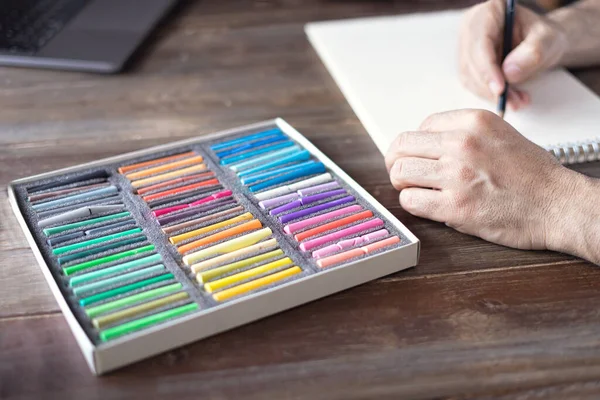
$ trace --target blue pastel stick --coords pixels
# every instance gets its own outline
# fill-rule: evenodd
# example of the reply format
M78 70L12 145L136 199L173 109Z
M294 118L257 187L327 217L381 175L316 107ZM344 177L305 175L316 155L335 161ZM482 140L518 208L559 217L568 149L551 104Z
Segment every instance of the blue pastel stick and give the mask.
M33 205L32 208L37 211L49 209L57 206L62 205L80 200L86 200L96 196L109 195L118 193L118 189L114 186L103 188L89 191L62 198Z
M242 178L241 179L242 184L248 185L286 173L305 168L318 163L315 161L312 160L301 163L294 164L287 167L255 174Z
M281 150L271 152L265 155L252 158L229 166L229 168L236 172L240 172L253 167L264 164L288 155L295 153L302 149L298 146L294 145L295 146L288 147Z
M280 128L276 128L265 131L235 139L220 143L210 146L213 151L221 150L225 148L234 146L249 141L263 138L267 136L271 136L272 135L281 133Z
M75 232L59 236L53 238L47 239L47 244L53 246L77 238L85 236L85 233L82 231L77 231L79 232Z
M135 222L132 218L128 220L122 221L106 225L100 227L87 230L83 233L86 235L93 235L106 232L111 230L117 228L133 224L135 224Z
M300 178L306 176L320 173L324 173L326 170L324 165L320 162L301 169L284 174L278 176L274 178L254 185L249 187L250 192L255 192L269 187Z
M283 165L288 164L294 162L298 162L305 161L309 160L311 156L310 152L306 150L302 150L266 164L252 168L238 174L239 177L243 177Z
M288 140L287 136L280 134L272 137L268 137L264 139L249 143L242 144L235 147L217 152L216 155L220 158L232 155L238 154L245 151L250 150L267 145Z
M108 244L90 249L67 255L57 258L58 264L62 265L68 262L82 258L88 257L88 256L101 253L110 250L116 249L127 245L144 241L147 239L144 235L136 237L122 240Z
M240 155L231 156L221 159L220 164L223 165L229 165L236 162L249 159L250 157L254 157L261 154L268 153L281 149L295 145L295 143L291 141L284 142L267 147L258 149L253 151L244 153Z

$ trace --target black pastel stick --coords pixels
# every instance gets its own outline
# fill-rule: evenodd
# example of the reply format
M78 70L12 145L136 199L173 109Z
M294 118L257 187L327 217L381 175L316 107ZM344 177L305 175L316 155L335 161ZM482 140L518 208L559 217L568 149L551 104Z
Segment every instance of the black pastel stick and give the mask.
M504 32L503 43L503 50L501 62L501 67L505 59L512 49L514 18L515 16L516 0L506 0L506 2ZM505 79L504 89L498 100L498 115L503 118L505 113L508 89L508 83Z

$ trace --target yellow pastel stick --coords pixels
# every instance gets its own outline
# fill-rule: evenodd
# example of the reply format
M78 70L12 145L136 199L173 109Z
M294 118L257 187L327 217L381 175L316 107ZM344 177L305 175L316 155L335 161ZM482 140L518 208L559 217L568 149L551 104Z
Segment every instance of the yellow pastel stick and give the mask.
M264 261L284 255L284 252L280 249L272 251L248 258L203 272L199 272L196 276L198 283L202 284L236 270Z
M266 286L289 277L302 272L300 268L296 266L294 267L251 281L213 294L213 298L217 301L223 301L235 296L242 294L261 287Z
M242 221L249 220L253 219L255 217L249 212L243 214L233 218L214 224L188 232L170 237L169 240L172 244L176 244L180 242L223 227L237 223Z
M185 166L202 163L204 157L200 156L193 157L154 167L144 170L132 173L125 175L129 180L133 180L148 176L162 172L165 172L173 169L178 168Z
M201 259L213 255L227 253L252 245L269 236L273 233L270 228L264 228L253 232L215 245L187 255L183 257L184 263L189 266Z
M204 288L207 292L211 293L223 288L257 276L288 265L294 262L288 257L278 260L244 271L210 282L204 284Z
M264 250L271 250L277 246L277 241L273 238L263 242L228 253L191 265L191 270L195 273L210 268L233 261L247 255Z
M132 187L137 188L153 183L165 180L174 178L194 172L198 172L206 170L207 168L205 164L200 164L189 167L181 169L174 171L138 180L132 182Z

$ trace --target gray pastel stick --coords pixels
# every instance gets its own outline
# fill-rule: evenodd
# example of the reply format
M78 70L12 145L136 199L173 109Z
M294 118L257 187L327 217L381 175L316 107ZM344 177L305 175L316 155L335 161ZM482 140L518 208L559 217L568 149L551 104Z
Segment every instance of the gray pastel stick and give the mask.
M103 205L110 205L104 203L108 203L116 201L121 201L120 196L116 195L113 196L98 198L91 200L58 208L54 208L49 210L37 212L38 219L43 219L51 216L80 208L88 206Z
M45 219L38 222L38 226L41 228L44 228L54 224L64 223L64 222L72 220L86 217L100 214L106 212L114 211L123 209L124 205L105 205L103 206L93 206L85 207L74 210Z
M62 205L81 200L86 200L96 196L109 195L118 193L118 189L114 186L110 186L110 187L93 190L62 198L41 203L33 205L32 208L37 211L45 210Z

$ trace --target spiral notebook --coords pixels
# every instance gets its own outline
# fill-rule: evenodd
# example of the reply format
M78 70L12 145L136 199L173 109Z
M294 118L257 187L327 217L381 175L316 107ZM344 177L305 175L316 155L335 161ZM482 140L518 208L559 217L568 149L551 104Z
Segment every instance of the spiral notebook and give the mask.
M309 39L352 107L382 153L386 151L390 143L399 132L416 129L427 116L436 112L464 108L482 108L494 111L496 104L480 99L463 88L459 82L457 52L460 21L464 10L312 23L305 26ZM507 110L506 120L529 139L552 152L565 164L600 160L600 98L565 70L557 69L541 75L523 86L532 95L532 105L515 113Z

